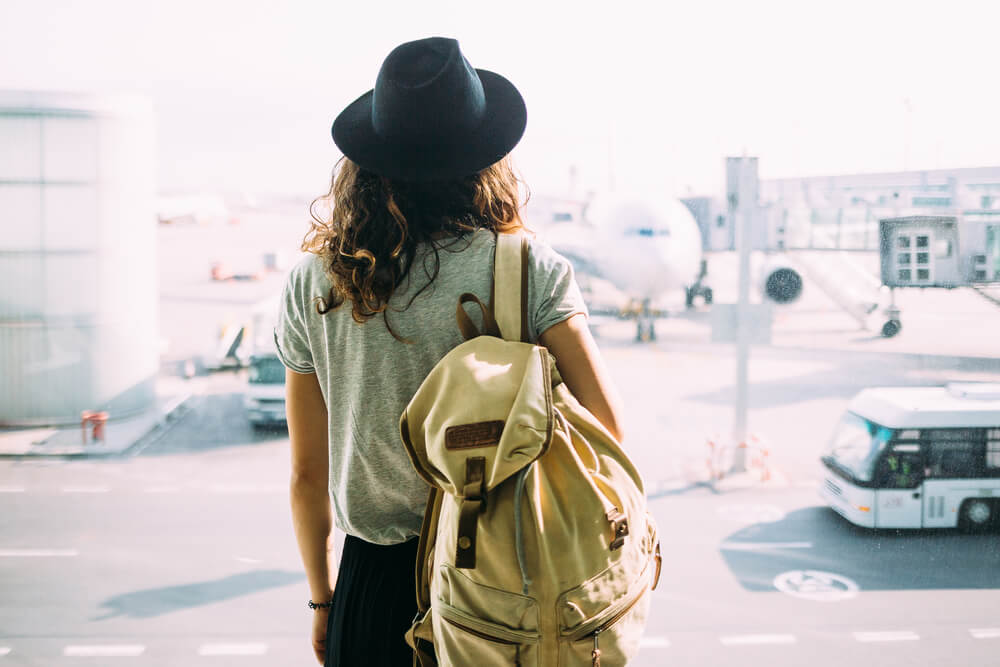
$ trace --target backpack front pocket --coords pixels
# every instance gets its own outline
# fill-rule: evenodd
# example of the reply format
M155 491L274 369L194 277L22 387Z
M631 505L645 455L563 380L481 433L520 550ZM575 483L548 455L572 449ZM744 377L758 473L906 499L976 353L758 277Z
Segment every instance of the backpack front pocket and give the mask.
M439 601L435 606L435 649L441 666L509 667L513 665L519 667L538 667L537 647L539 637L537 633L512 630L501 625L487 622L465 614Z
M588 627L585 631L564 639L560 649L559 667L617 667L625 665L638 651L640 638L645 627L651 600L648 588L644 588L641 594L620 609L602 620L594 627Z

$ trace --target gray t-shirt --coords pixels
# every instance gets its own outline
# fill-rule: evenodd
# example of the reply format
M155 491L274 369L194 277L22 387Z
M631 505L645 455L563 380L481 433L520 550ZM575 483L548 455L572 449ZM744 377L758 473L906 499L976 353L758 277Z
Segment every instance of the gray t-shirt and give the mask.
M427 374L445 354L463 341L454 317L460 294L470 291L487 304L491 289L495 236L482 229L463 239L446 241L447 248L439 249L440 269L434 283L413 299L413 295L428 282L434 255L429 245L421 247L408 278L390 298L388 320L396 334L413 342L408 344L392 338L381 316L360 324L352 319L350 302L324 315L317 314L314 297L327 297L330 285L319 256L308 255L292 269L284 289L274 337L280 358L287 368L300 373L316 373L328 409L329 489L338 529L376 544L397 544L419 534L428 491L426 483L414 472L398 433L398 419ZM530 335L533 341L546 329L586 309L569 261L535 238L530 242L528 314ZM481 322L477 307L466 306L477 323Z

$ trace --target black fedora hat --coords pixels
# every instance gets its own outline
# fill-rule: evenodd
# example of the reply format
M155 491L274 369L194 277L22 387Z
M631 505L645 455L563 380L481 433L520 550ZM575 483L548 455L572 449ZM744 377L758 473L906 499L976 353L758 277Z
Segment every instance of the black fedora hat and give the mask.
M389 178L412 181L448 180L473 174L500 160L511 151L523 135L526 123L526 108L520 93L508 80L496 73L471 67L454 39L434 37L402 44L392 51L381 66L374 88L346 107L335 120L332 127L333 140L344 155L364 168Z

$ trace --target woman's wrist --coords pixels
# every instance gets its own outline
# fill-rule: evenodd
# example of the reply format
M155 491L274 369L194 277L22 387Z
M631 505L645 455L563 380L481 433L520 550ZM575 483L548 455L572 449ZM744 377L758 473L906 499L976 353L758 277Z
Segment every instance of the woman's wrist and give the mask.
M333 591L329 591L318 595L315 594L309 599L308 604L309 608L315 610L324 609L328 609L332 606L333 596Z
M311 598L307 603L309 608L313 610L329 610L332 606L333 600L331 594L329 597Z

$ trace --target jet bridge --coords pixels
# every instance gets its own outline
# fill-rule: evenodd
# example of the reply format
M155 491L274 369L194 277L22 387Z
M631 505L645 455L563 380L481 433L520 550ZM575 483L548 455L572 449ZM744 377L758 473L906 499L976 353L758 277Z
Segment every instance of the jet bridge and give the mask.
M805 282L819 289L864 329L870 328L873 313L877 311L884 298L884 290L878 278L846 251L837 249L834 240L816 236L817 247L809 250L791 250L771 255L762 271L760 288L763 295L778 304L792 303L799 298ZM892 319L891 313L887 313L887 318Z

